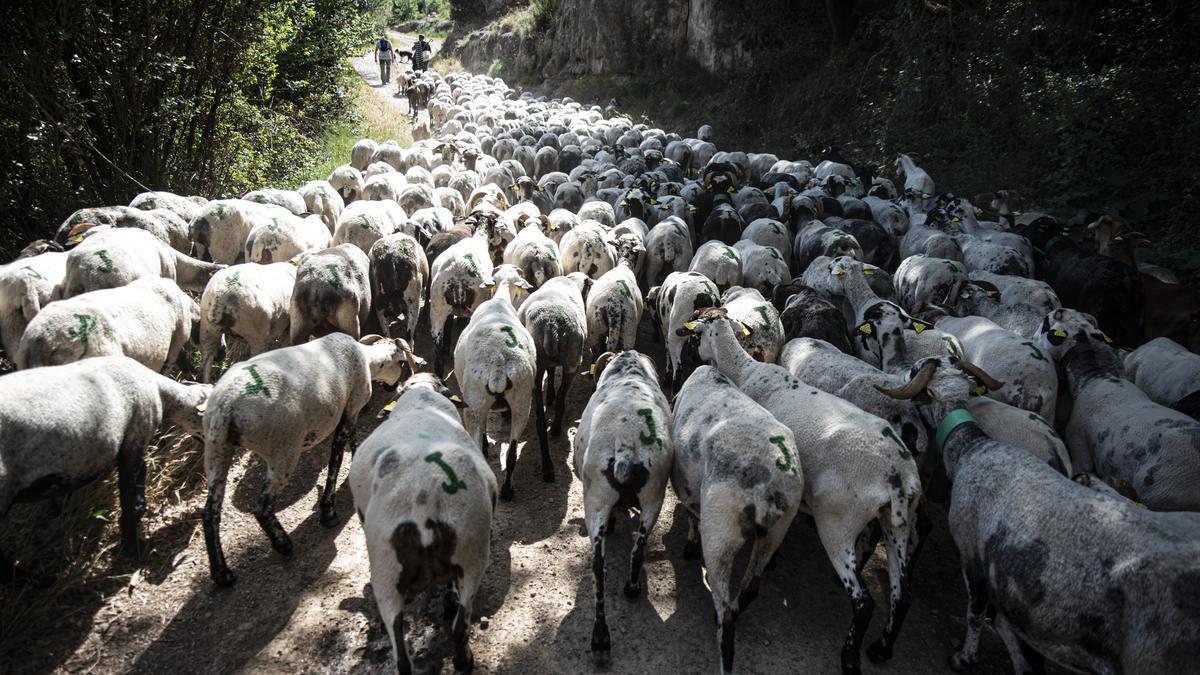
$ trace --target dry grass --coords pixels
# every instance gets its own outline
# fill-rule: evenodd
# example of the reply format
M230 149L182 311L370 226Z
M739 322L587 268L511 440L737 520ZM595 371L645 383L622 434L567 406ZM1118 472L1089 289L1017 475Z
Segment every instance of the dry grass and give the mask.
M55 581L47 590L26 586L0 587L0 654L18 646L31 627L52 625L85 610L96 601L140 581L143 576L163 572L175 562L159 555L152 542L139 560L125 558L116 551L120 540L117 478L115 472L61 499L15 506L0 526L0 539L5 551L31 572L55 575ZM142 525L143 536L169 520L176 520L179 508L203 488L203 443L170 427L147 451L146 513Z
M305 180L326 179L333 170L349 161L350 149L355 142L363 138L370 138L378 142L391 139L406 147L412 144L411 127L406 118L392 103L381 96L355 73L351 73L347 86L353 98L351 113L346 119L328 127L318 140L318 157L305 176Z

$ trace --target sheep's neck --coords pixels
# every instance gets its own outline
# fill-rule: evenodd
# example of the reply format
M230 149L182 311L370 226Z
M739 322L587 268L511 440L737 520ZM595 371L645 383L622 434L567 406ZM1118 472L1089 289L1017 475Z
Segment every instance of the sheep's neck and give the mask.
M739 343L733 332L733 326L727 319L714 325L712 329L716 331L713 336L714 364L720 371L729 377L740 386L744 376L754 361Z
M964 456L981 447L981 443L989 439L973 420L957 426L949 432L942 444L943 461L947 475L953 483L960 462ZM959 401L948 404L934 403L932 408L928 411L930 418L944 420L952 412L956 410L966 410L965 402Z
M1114 350L1106 345L1083 343L1073 347L1060 359L1060 365L1065 372L1070 389L1073 393L1077 393L1090 382L1097 379L1120 382L1122 378L1123 368L1121 361Z
M202 388L197 386L187 386L164 377L157 377L160 399L162 403L164 418L178 423L187 418L191 410L202 402Z
M870 287L864 275L855 273L847 276L842 282L842 294L853 306L856 314L860 315L869 306L881 300Z

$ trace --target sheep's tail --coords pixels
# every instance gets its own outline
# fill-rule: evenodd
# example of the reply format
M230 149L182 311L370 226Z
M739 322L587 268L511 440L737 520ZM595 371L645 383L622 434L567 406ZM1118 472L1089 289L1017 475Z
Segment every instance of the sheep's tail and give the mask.
M496 364L499 366L492 369L488 376L486 386L487 391L494 396L499 397L512 388L513 384L512 380L509 376L506 369L503 364Z
M638 491L649 479L649 470L643 463L634 448L622 444L617 446L613 458L609 460L610 471L606 473L610 476L609 480L619 492L624 492L629 488L634 488Z
M202 320L213 326L226 329L233 325L233 321L234 313L230 307L229 298L233 294L226 292L224 293L216 293L212 295L212 302L205 306L202 302Z

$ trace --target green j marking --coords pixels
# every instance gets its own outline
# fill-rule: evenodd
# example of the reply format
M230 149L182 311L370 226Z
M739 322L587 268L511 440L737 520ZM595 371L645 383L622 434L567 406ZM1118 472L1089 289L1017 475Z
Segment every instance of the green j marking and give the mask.
M504 345L511 348L517 347L519 343L515 335L514 330L511 326L505 325L500 328L500 330L508 334L508 339Z
M101 249L93 254L99 257L103 264L99 269L104 272L111 273L117 271L110 258L109 257L106 249Z
M478 267L473 255L470 253L466 253L462 256L468 263L469 267L468 271L468 275L473 278L479 278L480 276Z
M781 471L795 473L793 459L785 441L785 437L781 436L774 436L769 438L769 442L777 446L784 458L783 460L776 460L776 467Z
M74 316L79 322L78 328L68 328L67 333L69 336L77 339L81 342L83 349L82 356L87 356L89 349L89 337L96 327L96 319L90 315L76 314Z
M328 264L324 266L330 273L329 283L335 288L338 289L344 288L338 272L338 264Z
M424 461L437 464L443 470L447 476L448 482L442 483L443 490L448 494L454 494L460 490L468 489L466 483L459 479L454 471L442 458L442 453L436 450L425 457Z
M657 433L657 429L652 410L647 408L637 410L637 414L643 418L648 431L639 433L639 439L643 444L648 445L654 443L659 440Z
M260 393L269 399L271 396L270 390L267 388L257 370L257 365L250 365L243 368L250 374L252 381L245 383L244 396L252 396Z

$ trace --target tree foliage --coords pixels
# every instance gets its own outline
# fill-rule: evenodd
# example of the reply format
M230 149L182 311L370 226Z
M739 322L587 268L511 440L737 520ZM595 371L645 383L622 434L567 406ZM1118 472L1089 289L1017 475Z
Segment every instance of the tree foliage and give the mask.
M0 216L5 224L0 249L44 233L79 206L124 203L144 187L209 196L237 194L254 187L285 182L311 155L311 135L345 107L344 60L350 49L370 38L384 0L160 0L150 3L119 1L54 3L14 0L0 19L0 84L7 95L0 100L0 166L7 180L0 184Z

